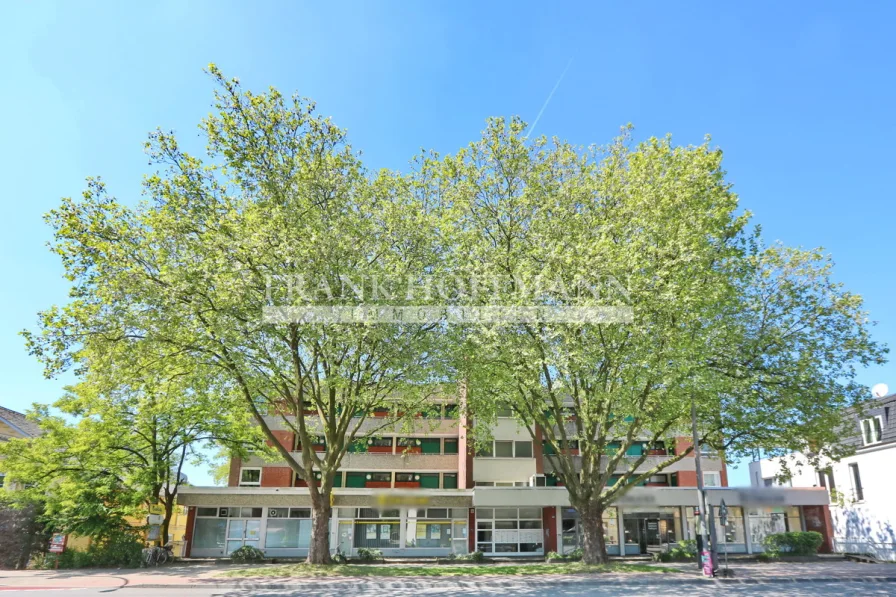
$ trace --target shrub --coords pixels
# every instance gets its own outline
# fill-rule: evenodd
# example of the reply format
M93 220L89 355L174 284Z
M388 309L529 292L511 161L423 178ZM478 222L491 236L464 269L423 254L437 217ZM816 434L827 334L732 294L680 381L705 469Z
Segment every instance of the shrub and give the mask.
M668 550L661 552L653 553L653 559L656 562L685 562L695 560L697 555L695 540L682 540L670 546Z
M812 531L806 532L791 532L771 534L766 536L762 542L765 553L771 558L778 558L783 554L804 556L811 555L815 555L823 542L823 537L820 532Z
M363 562L383 561L383 555L381 551L377 549L363 548L358 548L358 559Z
M100 540L94 540L86 550L68 549L61 554L42 554L32 559L32 568L41 569L48 569L55 568L58 558L58 567L67 569L97 567L104 568L138 568L142 563L143 543L137 534L122 532Z
M337 549L337 550L331 557L331 561L335 564L345 564L348 562L348 558L341 550Z
M580 561L583 557L583 551L580 547L567 554L562 554L553 551L548 553L546 557L546 562L565 562Z
M250 546L244 546L231 553L230 557L233 562L242 564L247 563L256 563L261 561L264 559L265 555L263 551L257 548Z

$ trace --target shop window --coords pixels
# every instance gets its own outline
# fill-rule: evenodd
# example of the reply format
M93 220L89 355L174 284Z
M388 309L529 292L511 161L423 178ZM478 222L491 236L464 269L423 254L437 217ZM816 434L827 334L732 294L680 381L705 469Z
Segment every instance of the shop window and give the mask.
M197 518L195 524L192 545L193 550L212 549L223 549L225 545L225 536L227 524L227 520L218 518Z

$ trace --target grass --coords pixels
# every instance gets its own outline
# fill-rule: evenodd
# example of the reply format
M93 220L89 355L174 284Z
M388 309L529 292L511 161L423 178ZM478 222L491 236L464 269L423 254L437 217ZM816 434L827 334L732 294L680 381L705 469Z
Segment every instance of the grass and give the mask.
M323 566L300 564L271 565L253 568L232 570L222 573L224 577L265 578L316 577L443 577L466 576L516 576L572 574L625 573L641 572L662 573L676 573L681 571L674 568L653 565L612 563L607 565L597 565L591 566L576 562L549 564L545 563L497 565L493 564L473 565L469 564L453 565L372 565L354 564Z

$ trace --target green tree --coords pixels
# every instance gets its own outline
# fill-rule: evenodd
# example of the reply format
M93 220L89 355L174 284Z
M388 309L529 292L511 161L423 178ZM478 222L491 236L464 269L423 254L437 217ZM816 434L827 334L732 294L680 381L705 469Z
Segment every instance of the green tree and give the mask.
M102 183L94 179L80 200L67 199L46 218L55 231L54 250L61 256L73 288L70 304L41 313L41 333L28 334L30 350L45 362L50 376L74 364L115 361L130 369L175 357L192 360L207 376L238 394L273 448L309 487L313 520L308 562L329 563L328 526L334 475L353 440L404 424L415 413L428 408L438 353L432 324L334 324L263 317L265 307L362 305L384 307L404 300L378 283L395 277L416 283L440 266L432 230L439 230L437 206L426 204L402 178L386 171L370 175L346 141L345 132L314 112L314 105L300 97L286 98L274 89L259 95L242 89L237 81L224 78L213 64L209 70L216 83L215 110L199 127L208 144L205 161L183 151L173 134L157 131L145 145L151 161L161 169L145 180L145 193L151 200L131 209L108 195ZM280 443L273 432L279 427L296 433L300 452ZM392 416L370 421L367 414L380 407L388 407ZM327 452L313 451L322 436Z
M545 442L547 467L563 481L583 526L584 562L607 562L602 520L606 508L626 492L690 454L692 447L666 458L650 458L648 450L630 457L633 444L672 446L675 436L690 435L690 407L697 404L701 441L734 458L758 448L837 450L836 422L840 409L861 399L865 390L854 382L856 366L882 362L885 349L871 341L861 300L831 280L831 264L820 252L761 246L721 169L721 152L708 146L675 147L669 138L633 143L626 132L609 146L582 151L563 142L525 139L522 121L491 120L481 139L453 156L425 158L418 174L418 185L451 209L446 239L451 270L463 278L489 281L486 292L462 296L459 304L561 307L631 307L631 322L529 322L468 325L457 331L458 373L466 378L477 437L486 437L499 407L510 407L536 442Z
M103 377L88 374L83 382L69 388L66 395L52 405L60 414L54 416L48 406L40 406L31 414L40 424L43 434L35 438L11 440L0 445L0 455L9 478L22 487L21 496L45 501L43 517L52 529L103 540L132 528L128 518L144 518L149 507L159 503L164 508L159 543L167 543L170 523L179 490L186 481L182 468L188 463L199 464L207 460L206 451L218 444L239 454L264 446L246 419L244 409L237 409L206 379L179 372L163 381L132 380L125 382L124 372L115 367L108 377L116 379L115 386L106 386Z

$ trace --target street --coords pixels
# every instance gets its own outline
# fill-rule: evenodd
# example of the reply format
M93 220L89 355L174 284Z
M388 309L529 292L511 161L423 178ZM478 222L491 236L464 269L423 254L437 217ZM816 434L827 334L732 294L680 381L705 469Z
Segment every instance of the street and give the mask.
M184 586L112 587L81 589L64 588L48 589L17 587L0 587L0 591L20 592L35 596L58 596L62 593L67 596L80 597L106 596L119 593L126 597L153 597L159 595L180 595L186 592L192 597L259 597L292 596L343 597L362 595L400 597L415 597L421 595L457 596L536 595L578 596L583 595L602 597L624 595L632 597L691 596L781 596L796 597L845 596L883 596L896 595L896 582L783 582L748 584L724 584L713 582L656 582L606 583L591 581L557 583L546 580L509 581L486 581L364 582L314 583L302 588L208 587L192 587L187 590Z

